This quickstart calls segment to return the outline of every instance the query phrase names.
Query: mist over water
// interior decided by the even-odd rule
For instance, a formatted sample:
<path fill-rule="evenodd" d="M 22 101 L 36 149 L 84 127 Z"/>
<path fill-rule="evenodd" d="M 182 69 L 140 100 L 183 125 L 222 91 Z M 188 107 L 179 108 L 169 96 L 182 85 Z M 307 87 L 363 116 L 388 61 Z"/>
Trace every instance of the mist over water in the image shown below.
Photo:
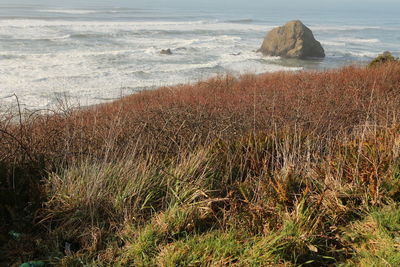
<path fill-rule="evenodd" d="M 261 73 L 284 70 L 319 69 L 333 68 L 350 64 L 363 64 L 380 53 L 387 50 L 400 55 L 400 23 L 396 16 L 361 13 L 355 16 L 341 12 L 317 12 L 313 10 L 281 12 L 277 9 L 266 10 L 180 9 L 129 7 L 107 7 L 100 5 L 93 7 L 63 7 L 59 5 L 5 5 L 0 3 L 0 110 L 15 105 L 15 93 L 25 109 L 53 108 L 61 100 L 72 104 L 89 105 L 112 100 L 139 90 L 200 80 L 219 74 Z M 259 48 L 266 33 L 273 28 L 293 19 L 300 19 L 313 30 L 317 40 L 321 41 L 327 56 L 324 60 L 312 61 L 287 60 L 263 56 L 255 51 Z M 173 55 L 161 55 L 160 50 L 170 48 Z"/>

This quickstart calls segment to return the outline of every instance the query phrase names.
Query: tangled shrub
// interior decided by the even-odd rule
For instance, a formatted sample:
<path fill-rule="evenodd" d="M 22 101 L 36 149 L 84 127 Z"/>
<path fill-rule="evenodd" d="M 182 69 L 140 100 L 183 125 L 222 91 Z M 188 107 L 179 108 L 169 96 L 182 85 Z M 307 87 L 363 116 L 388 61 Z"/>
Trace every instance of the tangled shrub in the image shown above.
<path fill-rule="evenodd" d="M 399 59 L 393 56 L 391 52 L 386 51 L 386 52 L 383 53 L 379 55 L 371 61 L 370 62 L 368 66 L 371 67 L 384 63 L 389 62 L 398 61 Z"/>

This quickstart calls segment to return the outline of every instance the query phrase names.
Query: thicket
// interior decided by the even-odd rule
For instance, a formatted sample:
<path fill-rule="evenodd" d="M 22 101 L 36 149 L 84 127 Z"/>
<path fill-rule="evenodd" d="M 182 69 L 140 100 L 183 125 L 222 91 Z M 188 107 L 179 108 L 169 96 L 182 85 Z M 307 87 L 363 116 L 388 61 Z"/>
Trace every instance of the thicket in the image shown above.
<path fill-rule="evenodd" d="M 391 52 L 386 51 L 386 52 L 383 53 L 379 55 L 375 58 L 369 62 L 368 66 L 371 67 L 389 62 L 394 62 L 399 60 L 399 59 L 393 56 Z"/>

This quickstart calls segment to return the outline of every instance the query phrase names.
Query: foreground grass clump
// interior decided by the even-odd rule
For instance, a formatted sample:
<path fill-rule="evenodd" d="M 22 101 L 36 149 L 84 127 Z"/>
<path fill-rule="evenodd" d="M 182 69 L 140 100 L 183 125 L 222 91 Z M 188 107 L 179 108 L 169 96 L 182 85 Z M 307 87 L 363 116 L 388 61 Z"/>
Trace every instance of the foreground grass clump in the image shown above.
<path fill-rule="evenodd" d="M 147 158 L 123 159 L 121 163 L 104 164 L 100 167 L 96 164 L 69 167 L 61 176 L 55 173 L 45 182 L 49 199 L 42 210 L 42 223 L 51 228 L 51 234 L 67 240 L 74 240 L 80 244 L 79 253 L 61 260 L 67 266 L 76 263 L 77 257 L 83 262 L 99 265 L 140 266 L 156 266 L 229 265 L 262 266 L 267 263 L 291 266 L 304 264 L 314 266 L 363 261 L 363 251 L 358 250 L 356 241 L 351 241 L 351 235 L 357 235 L 357 222 L 361 223 L 370 217 L 377 218 L 374 209 L 383 211 L 389 207 L 396 211 L 398 205 L 394 204 L 400 188 L 396 190 L 399 146 L 398 142 L 399 134 L 397 129 L 373 130 L 365 130 L 363 138 L 324 143 L 318 137 L 304 133 L 287 131 L 268 134 L 252 135 L 227 142 L 218 141 L 205 148 L 164 161 L 153 161 Z M 397 233 L 398 215 L 382 219 L 391 235 Z M 394 247 L 393 251 L 380 257 L 395 257 L 399 251 Z M 367 255 L 372 257 L 375 252 L 367 250 Z"/>
<path fill-rule="evenodd" d="M 111 103 L 84 110 L 37 116 L 33 115 L 17 124 L 12 117 L 0 120 L 0 189 L 2 193 L 1 215 L 2 261 L 14 265 L 31 260 L 41 260 L 57 266 L 362 266 L 397 266 L 399 256 L 400 144 L 400 64 L 391 62 L 371 68 L 347 68 L 328 72 L 282 73 L 237 78 L 221 77 L 196 84 L 145 92 Z M 7 235 L 10 230 L 21 233 L 21 237 Z"/>

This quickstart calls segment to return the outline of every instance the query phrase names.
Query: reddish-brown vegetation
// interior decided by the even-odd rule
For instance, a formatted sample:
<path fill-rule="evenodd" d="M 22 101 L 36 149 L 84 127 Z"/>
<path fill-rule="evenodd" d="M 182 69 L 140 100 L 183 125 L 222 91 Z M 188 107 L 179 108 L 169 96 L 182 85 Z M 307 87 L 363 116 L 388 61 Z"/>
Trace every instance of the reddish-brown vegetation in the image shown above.
<path fill-rule="evenodd" d="M 220 77 L 190 85 L 183 85 L 138 93 L 113 102 L 59 115 L 33 117 L 19 126 L 2 126 L 0 159 L 13 161 L 14 156 L 18 155 L 46 162 L 66 159 L 80 154 L 101 157 L 112 147 L 113 152 L 120 153 L 140 147 L 155 149 L 161 153 L 175 153 L 182 147 L 207 143 L 217 137 L 226 137 L 233 138 L 249 131 L 268 131 L 277 127 L 294 126 L 325 135 L 337 135 L 341 133 L 349 133 L 360 125 L 367 123 L 388 126 L 397 120 L 400 103 L 400 64 L 387 64 L 377 68 L 369 69 L 350 67 L 332 71 L 265 74 L 259 76 L 247 75 L 238 79 L 228 76 Z"/>

